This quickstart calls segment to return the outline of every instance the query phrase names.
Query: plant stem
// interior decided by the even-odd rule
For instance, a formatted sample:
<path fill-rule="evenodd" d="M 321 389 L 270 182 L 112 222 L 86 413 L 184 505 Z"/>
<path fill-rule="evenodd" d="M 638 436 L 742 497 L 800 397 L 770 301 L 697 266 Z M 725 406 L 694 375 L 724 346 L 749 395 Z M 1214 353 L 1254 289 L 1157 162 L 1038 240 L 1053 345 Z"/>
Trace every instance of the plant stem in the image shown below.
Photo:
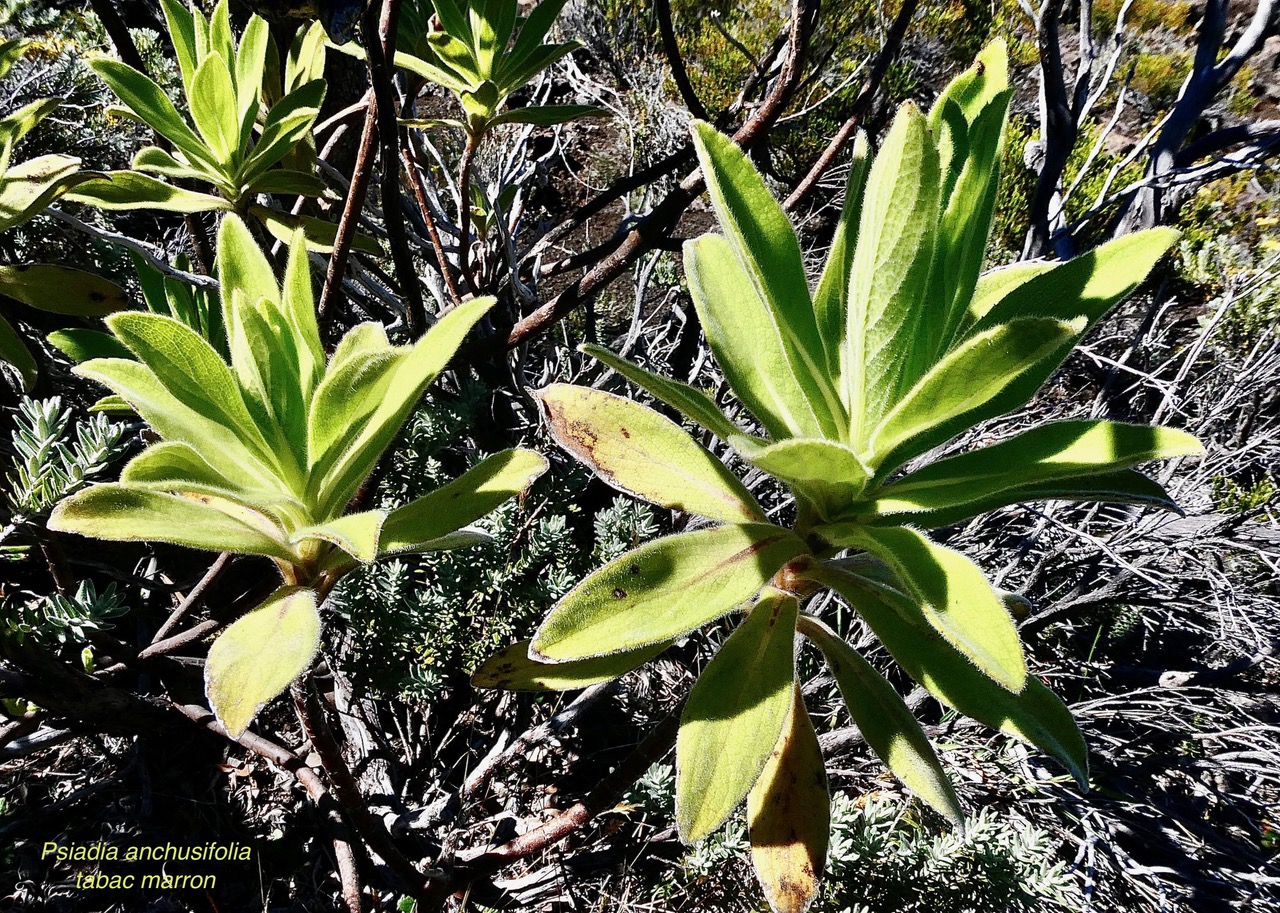
<path fill-rule="evenodd" d="M 476 279 L 472 276 L 470 264 L 471 246 L 471 209 L 470 186 L 474 160 L 479 144 L 479 137 L 469 129 L 461 163 L 459 181 L 460 210 L 459 214 L 460 272 L 474 296 L 479 291 Z"/>

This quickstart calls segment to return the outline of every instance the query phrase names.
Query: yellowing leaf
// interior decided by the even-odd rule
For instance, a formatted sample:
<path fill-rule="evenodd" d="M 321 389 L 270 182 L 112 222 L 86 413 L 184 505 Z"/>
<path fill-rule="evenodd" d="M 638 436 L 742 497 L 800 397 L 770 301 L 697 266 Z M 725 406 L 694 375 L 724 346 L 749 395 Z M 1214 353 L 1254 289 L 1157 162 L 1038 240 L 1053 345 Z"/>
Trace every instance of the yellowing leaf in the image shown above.
<path fill-rule="evenodd" d="M 264 603 L 229 626 L 211 646 L 205 665 L 205 691 L 215 715 L 233 738 L 241 737 L 260 708 L 283 691 L 310 666 L 320 646 L 321 624 L 315 591 L 306 588 L 288 587 L 279 590 Z"/>
<path fill-rule="evenodd" d="M 830 803 L 823 757 L 797 681 L 792 688 L 792 704 L 784 727 L 761 775 L 747 796 L 747 813 L 753 867 L 764 894 L 774 913 L 804 913 L 818 894 L 819 881 L 824 870 L 830 831 Z"/>
<path fill-rule="evenodd" d="M 752 609 L 700 675 L 684 708 L 676 748 L 676 816 L 681 839 L 689 843 L 699 839 L 717 829 L 754 786 L 773 751 L 790 708 L 794 677 L 793 646 L 798 604 L 794 597 L 771 589 Z"/>
<path fill-rule="evenodd" d="M 555 440 L 614 488 L 661 506 L 681 510 L 728 523 L 763 522 L 766 516 L 753 497 L 726 467 L 675 423 L 647 407 L 615 395 L 586 387 L 554 384 L 538 392 Z"/>
<path fill-rule="evenodd" d="M 728 612 L 734 607 L 753 597 L 786 562 L 806 551 L 804 544 L 787 530 L 764 524 L 746 524 L 687 532 L 652 541 L 620 557 L 585 579 L 551 610 L 533 639 L 532 653 L 556 662 L 627 651 L 680 636 Z"/>

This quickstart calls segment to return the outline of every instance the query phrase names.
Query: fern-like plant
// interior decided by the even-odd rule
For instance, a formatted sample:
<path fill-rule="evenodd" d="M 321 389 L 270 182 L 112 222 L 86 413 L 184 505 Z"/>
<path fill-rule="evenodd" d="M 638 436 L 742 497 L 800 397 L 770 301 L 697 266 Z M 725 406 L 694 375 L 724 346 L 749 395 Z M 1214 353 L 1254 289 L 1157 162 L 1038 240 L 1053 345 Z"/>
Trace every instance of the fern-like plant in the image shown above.
<path fill-rule="evenodd" d="M 821 755 L 796 679 L 794 643 L 798 634 L 822 653 L 866 742 L 911 789 L 953 821 L 964 815 L 928 739 L 895 689 L 821 619 L 800 609 L 807 596 L 829 587 L 851 604 L 905 671 L 941 701 L 1044 750 L 1086 784 L 1086 746 L 1065 705 L 1031 674 L 1005 600 L 970 559 L 922 533 L 1013 503 L 1049 499 L 1173 505 L 1161 487 L 1129 467 L 1147 461 L 1200 452 L 1199 442 L 1180 431 L 1104 421 L 1065 421 L 1038 426 L 997 444 L 918 466 L 919 459 L 968 428 L 1020 406 L 1044 383 L 1089 326 L 1136 287 L 1176 237 L 1163 229 L 1129 236 L 1069 262 L 1024 264 L 980 276 L 990 228 L 1009 92 L 1004 47 L 997 42 L 945 90 L 928 116 L 909 103 L 901 108 L 873 162 L 860 136 L 836 239 L 816 289 L 810 290 L 794 228 L 745 154 L 706 123 L 694 126 L 695 144 L 721 230 L 686 244 L 688 283 L 711 348 L 733 391 L 768 435 L 760 438 L 732 422 L 703 391 L 647 372 L 595 346 L 585 350 L 729 444 L 748 462 L 789 486 L 797 506 L 794 527 L 777 526 L 727 468 L 674 422 L 635 402 L 586 387 L 552 385 L 539 394 L 558 443 L 614 486 L 658 505 L 699 515 L 715 524 L 648 543 L 605 566 L 554 606 L 531 641 L 480 670 L 481 685 L 575 688 L 623 674 L 697 627 L 737 611 L 744 617 L 696 682 L 685 706 L 677 744 L 676 818 L 681 836 L 691 842 L 713 832 L 746 799 L 754 866 L 774 910 L 802 911 L 816 894 L 828 840 L 828 797 Z"/>
<path fill-rule="evenodd" d="M 351 330 L 327 359 L 317 325 L 305 242 L 300 231 L 293 238 L 283 288 L 241 219 L 229 215 L 220 230 L 218 252 L 222 316 L 229 343 L 230 364 L 201 335 L 180 321 L 157 313 L 126 312 L 107 319 L 112 332 L 134 357 L 93 359 L 75 368 L 78 374 L 104 384 L 131 405 L 161 439 L 125 465 L 119 483 L 96 485 L 61 502 L 48 520 L 50 529 L 113 540 L 154 540 L 205 549 L 267 556 L 275 562 L 283 584 L 267 601 L 229 626 L 212 645 L 205 667 L 206 691 L 213 708 L 229 733 L 243 733 L 260 706 L 308 668 L 318 648 L 321 630 L 319 607 L 342 574 L 384 556 L 465 546 L 480 536 L 465 527 L 523 489 L 546 468 L 538 454 L 514 449 L 490 457 L 455 481 L 396 510 L 347 511 L 347 505 L 409 415 L 424 390 L 444 368 L 471 327 L 491 308 L 494 299 L 473 300 L 445 314 L 414 346 L 392 346 L 380 324 L 365 323 Z"/>

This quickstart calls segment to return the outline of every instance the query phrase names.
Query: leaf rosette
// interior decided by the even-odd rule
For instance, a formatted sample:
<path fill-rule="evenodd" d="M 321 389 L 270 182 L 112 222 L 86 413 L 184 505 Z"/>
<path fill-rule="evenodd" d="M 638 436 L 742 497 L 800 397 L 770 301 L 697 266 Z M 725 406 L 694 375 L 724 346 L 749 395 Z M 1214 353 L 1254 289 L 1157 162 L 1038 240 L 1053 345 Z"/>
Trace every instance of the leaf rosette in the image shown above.
<path fill-rule="evenodd" d="M 489 456 L 455 481 L 397 509 L 346 512 L 349 504 L 433 380 L 444 370 L 466 335 L 495 302 L 490 298 L 472 300 L 443 315 L 417 343 L 393 346 L 380 325 L 366 322 L 350 330 L 328 357 L 321 344 L 305 242 L 300 231 L 293 236 L 283 286 L 241 219 L 226 217 L 219 234 L 220 325 L 225 328 L 229 360 L 187 323 L 166 314 L 130 311 L 106 319 L 122 354 L 83 361 L 75 372 L 105 385 L 132 408 L 161 439 L 128 462 L 118 483 L 95 485 L 61 502 L 49 519 L 49 528 L 103 539 L 160 541 L 200 549 L 266 556 L 280 569 L 282 589 L 225 630 L 214 644 L 206 668 L 206 691 L 214 710 L 232 735 L 242 733 L 259 707 L 310 666 L 319 640 L 319 607 L 341 575 L 384 556 L 462 547 L 485 539 L 471 524 L 529 486 L 547 467 L 542 456 L 519 448 Z"/>
<path fill-rule="evenodd" d="M 865 135 L 856 140 L 842 215 L 822 275 L 811 291 L 792 222 L 741 149 L 707 124 L 694 124 L 694 141 L 720 231 L 685 243 L 688 286 L 714 357 L 753 426 L 743 428 L 700 389 L 659 376 L 594 345 L 582 349 L 729 446 L 745 461 L 788 486 L 797 506 L 794 527 L 774 526 L 740 480 L 681 426 L 634 402 L 595 389 L 554 385 L 540 392 L 548 426 L 560 445 L 614 487 L 657 505 L 702 517 L 714 524 L 646 544 L 595 572 L 552 609 L 524 651 L 514 646 L 479 672 L 476 684 L 510 688 L 572 688 L 627 671 L 706 623 L 738 611 L 743 618 L 699 677 L 686 704 L 677 743 L 677 824 L 686 841 L 706 836 L 746 800 L 757 873 L 775 911 L 801 911 L 813 900 L 826 845 L 827 797 L 821 759 L 794 680 L 795 635 L 821 652 L 866 743 L 917 796 L 956 823 L 964 813 L 937 755 L 898 692 L 826 623 L 801 608 L 816 590 L 832 589 L 854 608 L 906 673 L 945 705 L 1042 749 L 1086 785 L 1086 745 L 1066 706 L 1029 672 L 1006 600 L 971 559 L 925 533 L 1004 506 L 1039 500 L 1108 501 L 1177 509 L 1167 493 L 1133 466 L 1201 452 L 1199 441 L 1178 430 L 1106 421 L 1063 421 L 1032 428 L 998 443 L 920 465 L 929 452 L 976 425 L 1022 406 L 1045 383 L 1090 326 L 1135 289 L 1176 238 L 1163 228 L 1123 237 L 1073 260 L 981 272 L 992 219 L 1009 98 L 1005 48 L 997 41 L 944 91 L 929 114 L 904 104 L 873 159 Z"/>

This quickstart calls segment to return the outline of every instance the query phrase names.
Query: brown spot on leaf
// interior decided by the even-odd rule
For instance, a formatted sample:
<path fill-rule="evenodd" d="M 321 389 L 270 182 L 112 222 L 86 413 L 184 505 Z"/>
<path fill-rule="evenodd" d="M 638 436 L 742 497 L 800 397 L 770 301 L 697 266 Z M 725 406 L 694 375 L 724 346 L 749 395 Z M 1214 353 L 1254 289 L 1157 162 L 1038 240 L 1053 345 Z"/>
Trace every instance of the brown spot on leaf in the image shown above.
<path fill-rule="evenodd" d="M 626 598 L 627 593 L 623 588 L 618 587 L 613 590 L 613 597 L 620 600 Z"/>

